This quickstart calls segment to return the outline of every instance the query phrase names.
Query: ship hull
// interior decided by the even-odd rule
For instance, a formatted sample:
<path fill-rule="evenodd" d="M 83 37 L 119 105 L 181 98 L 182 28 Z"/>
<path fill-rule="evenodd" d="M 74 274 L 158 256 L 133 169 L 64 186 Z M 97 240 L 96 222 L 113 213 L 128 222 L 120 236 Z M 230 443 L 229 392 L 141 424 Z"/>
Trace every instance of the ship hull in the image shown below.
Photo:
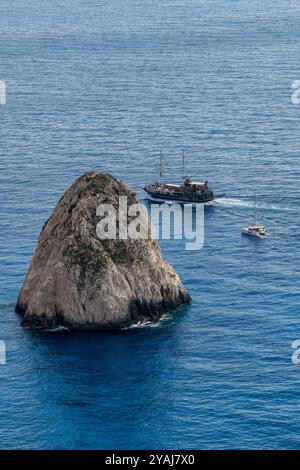
<path fill-rule="evenodd" d="M 156 200 L 159 200 L 163 202 L 169 201 L 168 202 L 189 203 L 198 203 L 203 204 L 208 203 L 213 201 L 217 197 L 205 198 L 198 198 L 188 197 L 190 196 L 185 197 L 184 195 L 176 195 L 172 194 L 172 195 L 155 192 L 148 190 L 144 189 L 150 197 Z"/>

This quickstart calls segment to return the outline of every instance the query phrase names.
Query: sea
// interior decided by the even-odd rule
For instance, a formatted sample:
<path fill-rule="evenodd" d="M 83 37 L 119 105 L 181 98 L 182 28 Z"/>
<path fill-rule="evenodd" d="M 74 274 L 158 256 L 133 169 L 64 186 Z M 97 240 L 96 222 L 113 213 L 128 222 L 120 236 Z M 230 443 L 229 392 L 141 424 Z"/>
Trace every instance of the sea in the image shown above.
<path fill-rule="evenodd" d="M 0 104 L 0 341 L 7 346 L 0 365 L 0 449 L 189 449 L 300 449 L 300 367 L 292 357 L 292 343 L 300 338 L 300 231 L 299 208 L 300 109 L 298 93 L 300 74 L 300 2 L 294 0 L 54 0 L 0 0 L 0 80 L 6 84 L 6 104 Z M 22 328 L 14 308 L 42 226 L 60 197 L 76 178 L 87 171 L 105 171 L 129 184 L 145 202 L 144 184 L 155 181 L 160 150 L 165 158 L 166 181 L 180 181 L 182 149 L 186 157 L 188 174 L 196 180 L 205 180 L 225 196 L 205 208 L 205 237 L 202 249 L 187 251 L 181 240 L 161 240 L 162 256 L 173 265 L 192 297 L 192 303 L 163 318 L 159 323 L 113 332 L 30 331 Z M 252 222 L 254 191 L 257 196 L 257 219 L 269 229 L 269 238 L 262 240 L 241 236 L 241 227 Z"/>

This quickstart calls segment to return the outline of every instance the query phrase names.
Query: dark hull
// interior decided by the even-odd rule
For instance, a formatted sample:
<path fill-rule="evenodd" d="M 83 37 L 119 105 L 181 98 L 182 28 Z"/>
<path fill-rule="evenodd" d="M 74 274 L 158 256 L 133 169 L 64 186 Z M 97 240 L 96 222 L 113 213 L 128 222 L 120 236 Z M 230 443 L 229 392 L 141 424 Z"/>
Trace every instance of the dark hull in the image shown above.
<path fill-rule="evenodd" d="M 207 203 L 212 201 L 216 198 L 215 196 L 210 198 L 200 198 L 198 197 L 196 198 L 189 195 L 178 194 L 169 194 L 169 195 L 164 193 L 156 192 L 145 189 L 146 192 L 153 198 L 163 200 L 182 202 L 193 203 Z"/>

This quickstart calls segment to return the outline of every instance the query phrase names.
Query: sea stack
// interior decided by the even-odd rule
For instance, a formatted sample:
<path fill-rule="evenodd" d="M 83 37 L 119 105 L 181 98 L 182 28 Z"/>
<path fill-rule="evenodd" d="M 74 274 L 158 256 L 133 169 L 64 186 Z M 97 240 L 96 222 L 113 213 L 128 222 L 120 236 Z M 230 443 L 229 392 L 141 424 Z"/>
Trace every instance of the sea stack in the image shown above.
<path fill-rule="evenodd" d="M 126 327 L 143 321 L 157 321 L 163 313 L 173 310 L 190 301 L 190 297 L 173 268 L 162 259 L 161 252 L 157 243 L 153 238 L 141 239 L 100 239 L 97 232 L 97 226 L 101 218 L 98 213 L 99 205 L 107 204 L 116 209 L 116 225 L 118 229 L 120 223 L 118 212 L 120 196 L 127 196 L 128 206 L 139 203 L 135 194 L 127 185 L 107 174 L 88 172 L 77 179 L 58 202 L 51 216 L 44 225 L 38 240 L 37 246 L 16 305 L 16 311 L 22 315 L 22 326 L 36 328 L 51 328 L 64 327 L 83 330 L 94 329 L 116 329 Z M 149 223 L 147 215 L 144 223 Z"/>

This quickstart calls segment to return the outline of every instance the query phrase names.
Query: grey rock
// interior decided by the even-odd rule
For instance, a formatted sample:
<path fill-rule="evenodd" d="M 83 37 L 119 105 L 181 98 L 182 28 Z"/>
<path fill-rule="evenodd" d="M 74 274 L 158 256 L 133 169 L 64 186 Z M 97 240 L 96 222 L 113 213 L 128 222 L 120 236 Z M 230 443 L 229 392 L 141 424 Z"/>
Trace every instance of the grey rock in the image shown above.
<path fill-rule="evenodd" d="M 61 326 L 73 329 L 109 329 L 127 327 L 140 321 L 157 321 L 163 313 L 173 310 L 190 301 L 190 297 L 173 268 L 162 259 L 160 248 L 154 239 L 140 240 L 101 240 L 97 237 L 96 228 L 99 218 L 95 213 L 99 203 L 109 203 L 118 208 L 118 196 L 127 196 L 129 204 L 139 203 L 135 193 L 127 186 L 118 180 L 107 174 L 89 172 L 78 178 L 58 202 L 51 216 L 43 226 L 34 255 L 17 302 L 16 311 L 22 315 L 22 326 L 35 328 L 55 328 Z"/>

